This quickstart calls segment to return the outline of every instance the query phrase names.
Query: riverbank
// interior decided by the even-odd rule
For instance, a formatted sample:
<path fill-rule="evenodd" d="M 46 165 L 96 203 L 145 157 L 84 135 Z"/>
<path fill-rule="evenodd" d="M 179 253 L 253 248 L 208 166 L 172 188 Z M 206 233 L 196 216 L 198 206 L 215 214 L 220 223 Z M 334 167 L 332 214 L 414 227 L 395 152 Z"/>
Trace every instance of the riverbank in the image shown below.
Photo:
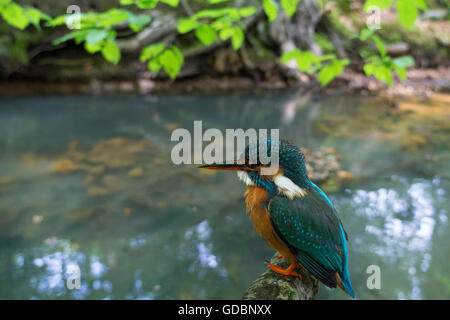
<path fill-rule="evenodd" d="M 105 80 L 93 79 L 89 81 L 48 81 L 20 80 L 0 82 L 0 96 L 15 96 L 41 94 L 97 94 L 120 93 L 151 94 L 162 92 L 184 93 L 189 92 L 211 92 L 227 90 L 254 90 L 297 89 L 301 92 L 310 93 L 356 93 L 366 95 L 380 95 L 390 97 L 405 95 L 426 96 L 433 93 L 450 93 L 450 67 L 442 67 L 435 69 L 413 69 L 408 71 L 408 77 L 405 82 L 395 81 L 393 86 L 389 88 L 386 84 L 380 82 L 372 77 L 367 77 L 363 74 L 352 71 L 346 71 L 339 76 L 327 87 L 322 87 L 314 78 L 300 74 L 301 82 L 294 82 L 277 77 L 269 81 L 259 81 L 243 76 L 214 78 L 207 76 L 181 79 L 176 81 L 162 80 L 157 81 L 147 78 L 142 78 L 134 80 Z"/>

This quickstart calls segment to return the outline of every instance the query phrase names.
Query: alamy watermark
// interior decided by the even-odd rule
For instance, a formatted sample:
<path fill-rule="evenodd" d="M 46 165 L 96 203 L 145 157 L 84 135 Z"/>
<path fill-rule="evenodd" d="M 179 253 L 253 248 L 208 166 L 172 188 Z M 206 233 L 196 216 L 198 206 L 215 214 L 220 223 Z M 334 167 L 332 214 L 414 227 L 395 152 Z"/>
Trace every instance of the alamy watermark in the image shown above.
<path fill-rule="evenodd" d="M 369 15 L 366 20 L 366 25 L 369 30 L 377 30 L 381 29 L 381 9 L 380 7 L 375 5 L 371 5 L 365 10 L 368 15 L 369 13 Z"/>
<path fill-rule="evenodd" d="M 67 15 L 66 20 L 65 20 L 67 28 L 71 30 L 77 30 L 81 29 L 81 10 L 79 6 L 77 5 L 71 5 L 69 6 L 68 6 L 66 11 Z"/>
<path fill-rule="evenodd" d="M 66 285 L 67 289 L 72 290 L 77 289 L 77 290 L 81 288 L 81 271 L 78 265 L 69 265 L 67 268 L 67 273 L 71 275 L 67 278 Z"/>
<path fill-rule="evenodd" d="M 257 130 L 252 128 L 246 130 L 240 129 L 225 129 L 225 139 L 221 130 L 214 128 L 210 128 L 203 132 L 202 121 L 194 121 L 193 136 L 189 130 L 184 128 L 175 129 L 172 133 L 171 140 L 180 142 L 172 148 L 171 157 L 173 163 L 177 165 L 184 164 L 237 164 L 241 165 L 245 164 L 250 165 L 261 164 L 260 175 L 273 175 L 278 172 L 279 164 L 279 154 L 278 149 L 279 133 L 279 129 L 270 129 L 270 154 L 268 151 L 268 143 L 260 143 L 267 141 L 268 135 L 268 129 L 261 129 Z M 258 153 L 254 152 L 249 152 L 248 159 L 238 156 L 244 154 L 247 143 L 254 146 L 259 141 Z M 203 150 L 203 142 L 211 142 L 206 146 Z M 235 143 L 236 142 L 237 149 L 235 152 Z M 225 154 L 224 158 L 224 147 L 226 147 Z"/>
<path fill-rule="evenodd" d="M 366 284 L 368 289 L 370 290 L 377 289 L 381 289 L 381 270 L 379 266 L 377 265 L 371 265 L 367 267 L 366 272 L 367 274 L 371 274 L 367 279 Z"/>

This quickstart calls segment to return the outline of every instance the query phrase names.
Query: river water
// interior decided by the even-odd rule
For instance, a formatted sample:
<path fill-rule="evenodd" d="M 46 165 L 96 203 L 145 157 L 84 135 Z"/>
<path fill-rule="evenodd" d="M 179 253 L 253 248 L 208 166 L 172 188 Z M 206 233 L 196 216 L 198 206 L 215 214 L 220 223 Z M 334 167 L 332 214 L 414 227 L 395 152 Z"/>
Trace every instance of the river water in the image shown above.
<path fill-rule="evenodd" d="M 274 253 L 257 234 L 245 213 L 243 198 L 244 187 L 234 173 L 197 170 L 195 165 L 173 165 L 169 154 L 175 143 L 170 141 L 171 132 L 180 127 L 193 131 L 193 120 L 201 120 L 204 128 L 280 128 L 281 137 L 307 149 L 332 148 L 341 155 L 342 170 L 351 172 L 353 179 L 338 187 L 326 190 L 339 212 L 349 237 L 349 267 L 357 299 L 450 299 L 449 157 L 450 119 L 448 95 L 437 95 L 431 98 L 403 98 L 393 105 L 380 98 L 344 95 L 322 96 L 302 96 L 293 91 L 277 91 L 268 93 L 229 93 L 139 96 L 128 95 L 88 96 L 35 96 L 0 99 L 0 299 L 240 299 L 248 286 L 266 267 L 263 261 Z M 378 266 L 381 274 L 381 289 L 367 288 L 368 266 Z M 332 290 L 321 286 L 316 299 L 348 299 L 341 290 Z M 68 287 L 66 281 L 78 268 L 80 272 L 80 289 Z"/>

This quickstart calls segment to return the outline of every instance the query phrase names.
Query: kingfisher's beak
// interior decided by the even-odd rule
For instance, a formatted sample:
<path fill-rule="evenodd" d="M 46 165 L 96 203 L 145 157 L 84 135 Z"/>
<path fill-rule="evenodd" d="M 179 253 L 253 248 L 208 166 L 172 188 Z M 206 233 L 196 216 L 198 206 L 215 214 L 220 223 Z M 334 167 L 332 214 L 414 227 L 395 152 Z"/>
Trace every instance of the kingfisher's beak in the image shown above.
<path fill-rule="evenodd" d="M 241 164 L 234 163 L 232 164 L 210 164 L 199 166 L 198 168 L 204 169 L 215 170 L 227 170 L 238 171 L 240 170 L 245 171 L 249 169 L 245 164 L 239 165 Z"/>

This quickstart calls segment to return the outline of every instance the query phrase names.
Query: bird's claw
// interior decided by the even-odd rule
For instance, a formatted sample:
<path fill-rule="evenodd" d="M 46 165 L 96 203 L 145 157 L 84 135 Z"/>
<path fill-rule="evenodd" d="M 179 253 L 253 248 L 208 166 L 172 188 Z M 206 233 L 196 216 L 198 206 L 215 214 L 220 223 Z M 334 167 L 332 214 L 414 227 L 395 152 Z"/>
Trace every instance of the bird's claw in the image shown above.
<path fill-rule="evenodd" d="M 283 275 L 300 277 L 298 278 L 302 279 L 302 276 L 294 271 L 298 264 L 294 263 L 290 265 L 287 269 L 283 269 L 277 266 L 270 263 L 269 261 L 265 260 L 265 262 L 271 270 L 277 273 Z"/>

